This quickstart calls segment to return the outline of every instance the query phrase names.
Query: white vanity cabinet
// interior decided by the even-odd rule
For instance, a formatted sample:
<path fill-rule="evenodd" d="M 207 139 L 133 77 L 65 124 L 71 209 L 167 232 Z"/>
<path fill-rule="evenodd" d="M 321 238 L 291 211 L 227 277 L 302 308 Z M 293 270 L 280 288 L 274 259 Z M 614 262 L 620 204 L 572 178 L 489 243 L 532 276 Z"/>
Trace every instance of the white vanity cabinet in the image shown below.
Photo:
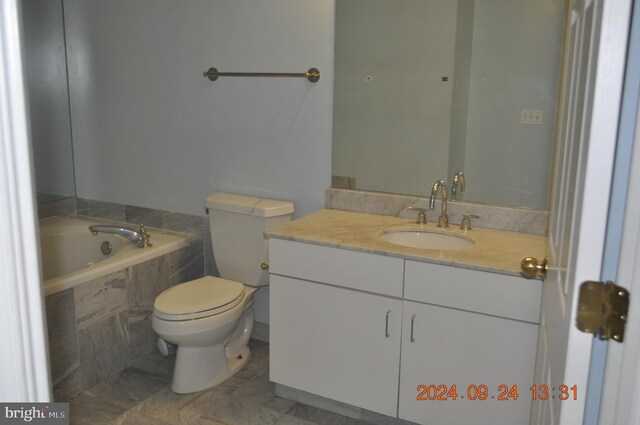
<path fill-rule="evenodd" d="M 515 277 L 405 260 L 399 258 L 276 239 L 270 239 L 270 379 L 274 382 L 369 410 L 423 424 L 453 423 L 458 424 L 528 424 L 538 328 L 541 284 Z M 517 386 L 519 397 L 514 400 L 512 390 Z M 454 385 L 458 397 L 454 400 L 451 390 Z"/>
<path fill-rule="evenodd" d="M 272 239 L 270 244 L 270 379 L 274 382 L 391 416 L 396 416 L 401 332 L 403 259 Z"/>

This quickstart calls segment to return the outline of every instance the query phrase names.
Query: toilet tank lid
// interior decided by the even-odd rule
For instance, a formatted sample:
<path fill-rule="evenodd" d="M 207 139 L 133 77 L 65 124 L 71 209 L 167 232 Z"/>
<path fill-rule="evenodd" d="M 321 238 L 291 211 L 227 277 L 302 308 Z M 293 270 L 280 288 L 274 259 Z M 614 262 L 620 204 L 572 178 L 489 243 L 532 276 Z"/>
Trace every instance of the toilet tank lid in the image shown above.
<path fill-rule="evenodd" d="M 256 197 L 252 197 L 228 193 L 220 192 L 208 196 L 205 203 L 206 208 L 216 210 L 262 217 L 274 217 L 293 213 L 295 209 L 292 202 L 267 199 Z"/>

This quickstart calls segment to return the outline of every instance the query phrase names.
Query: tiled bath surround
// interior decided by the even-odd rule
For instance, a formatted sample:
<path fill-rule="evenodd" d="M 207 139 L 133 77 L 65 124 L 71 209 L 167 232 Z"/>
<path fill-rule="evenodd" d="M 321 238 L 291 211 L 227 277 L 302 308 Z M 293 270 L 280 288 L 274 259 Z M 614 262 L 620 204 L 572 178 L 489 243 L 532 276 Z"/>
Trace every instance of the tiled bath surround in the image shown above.
<path fill-rule="evenodd" d="M 40 219 L 56 216 L 71 216 L 76 214 L 76 198 L 71 197 L 69 198 L 64 198 L 48 200 L 43 200 L 39 195 L 38 200 L 38 215 Z"/>
<path fill-rule="evenodd" d="M 157 337 L 151 328 L 151 315 L 155 298 L 164 290 L 176 284 L 201 277 L 206 274 L 217 275 L 210 242 L 208 217 L 188 215 L 76 198 L 70 198 L 39 204 L 40 219 L 55 215 L 68 216 L 79 215 L 149 226 L 152 241 L 154 228 L 187 233 L 193 236 L 186 247 L 55 294 L 46 297 L 46 306 L 54 400 L 63 401 L 77 393 L 119 373 L 136 360 L 155 350 Z"/>
<path fill-rule="evenodd" d="M 64 401 L 73 395 L 119 373 L 136 360 L 156 350 L 156 336 L 151 327 L 151 315 L 155 298 L 160 293 L 174 284 L 203 276 L 202 241 L 196 238 L 185 247 L 178 250 L 46 297 L 46 305 L 52 378 L 55 400 Z"/>
<path fill-rule="evenodd" d="M 70 216 L 77 215 L 130 223 L 134 225 L 144 224 L 148 226 L 167 230 L 193 234 L 201 239 L 203 252 L 203 265 L 205 274 L 217 276 L 218 272 L 213 257 L 208 216 L 204 215 L 200 216 L 172 212 L 92 200 L 81 198 L 67 198 L 67 199 L 38 203 L 38 213 L 40 219 L 58 215 L 63 216 Z"/>

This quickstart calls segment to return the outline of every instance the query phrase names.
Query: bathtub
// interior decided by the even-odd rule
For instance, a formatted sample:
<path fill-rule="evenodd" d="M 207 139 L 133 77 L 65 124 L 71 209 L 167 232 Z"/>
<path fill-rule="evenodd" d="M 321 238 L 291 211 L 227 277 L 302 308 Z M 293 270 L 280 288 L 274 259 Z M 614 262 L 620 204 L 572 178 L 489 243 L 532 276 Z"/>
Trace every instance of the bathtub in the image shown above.
<path fill-rule="evenodd" d="M 45 296 L 57 293 L 95 279 L 182 248 L 187 245 L 188 239 L 182 236 L 152 229 L 149 232 L 153 246 L 149 248 L 138 248 L 135 244 L 120 236 L 106 233 L 92 234 L 87 227 L 93 224 L 113 224 L 132 228 L 136 225 L 109 222 L 86 218 L 53 217 L 40 221 L 40 237 L 41 257 Z M 111 245 L 111 252 L 104 255 L 101 247 L 105 241 Z"/>

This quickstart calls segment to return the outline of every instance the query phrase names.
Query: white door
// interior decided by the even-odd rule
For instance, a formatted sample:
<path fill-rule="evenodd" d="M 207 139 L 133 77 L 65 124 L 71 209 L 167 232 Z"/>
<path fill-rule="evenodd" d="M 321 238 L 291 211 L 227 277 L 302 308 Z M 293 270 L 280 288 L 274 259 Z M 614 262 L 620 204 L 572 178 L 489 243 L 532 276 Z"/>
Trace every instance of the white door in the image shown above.
<path fill-rule="evenodd" d="M 558 122 L 556 133 L 556 158 L 552 187 L 551 209 L 548 242 L 548 269 L 543 286 L 540 331 L 537 357 L 535 397 L 532 412 L 532 424 L 554 424 L 567 425 L 582 424 L 593 336 L 579 331 L 574 325 L 577 306 L 577 290 L 583 281 L 600 279 L 612 170 L 616 141 L 631 4 L 631 0 L 570 0 L 569 6 L 560 94 Z"/>

